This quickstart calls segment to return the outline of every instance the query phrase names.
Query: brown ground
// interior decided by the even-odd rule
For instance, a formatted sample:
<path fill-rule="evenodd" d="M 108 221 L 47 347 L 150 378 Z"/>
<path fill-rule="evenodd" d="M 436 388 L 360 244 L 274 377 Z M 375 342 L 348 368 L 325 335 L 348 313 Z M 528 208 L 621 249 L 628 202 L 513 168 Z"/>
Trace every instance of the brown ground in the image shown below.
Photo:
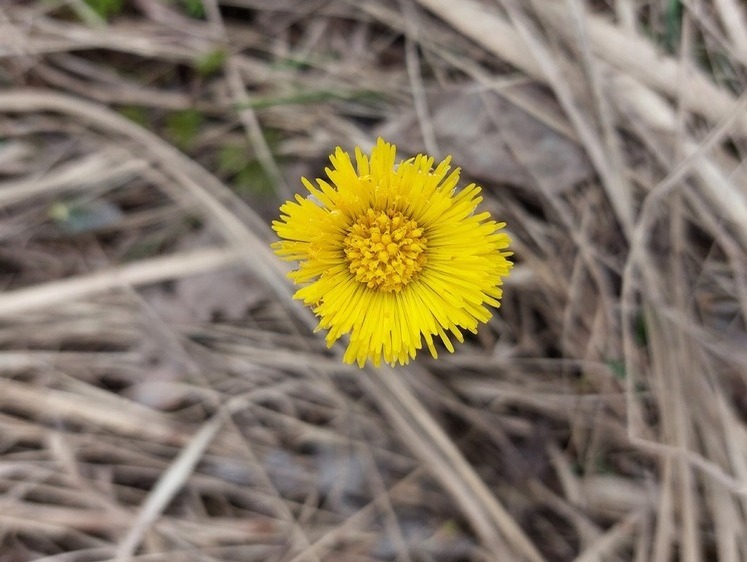
<path fill-rule="evenodd" d="M 747 561 L 747 171 L 740 165 L 747 150 L 747 10 L 741 0 L 535 0 L 43 0 L 0 3 L 0 521 L 0 562 L 187 561 L 464 561 L 470 560 Z M 517 260 L 500 312 L 454 354 L 392 370 L 348 368 L 310 329 L 314 318 L 291 300 L 284 267 L 269 251 L 269 224 L 280 202 L 301 190 L 299 176 L 319 176 L 334 145 L 370 147 L 378 134 L 398 144 L 403 153 L 451 154 L 466 176 L 485 187 L 485 207 L 509 224 Z"/>

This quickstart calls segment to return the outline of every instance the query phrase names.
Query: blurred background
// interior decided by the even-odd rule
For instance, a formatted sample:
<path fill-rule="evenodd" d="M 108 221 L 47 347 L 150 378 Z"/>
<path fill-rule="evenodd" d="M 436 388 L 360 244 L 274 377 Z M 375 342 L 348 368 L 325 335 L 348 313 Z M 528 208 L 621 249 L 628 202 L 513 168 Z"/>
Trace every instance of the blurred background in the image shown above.
<path fill-rule="evenodd" d="M 0 562 L 249 561 L 727 561 L 747 560 L 747 11 L 742 0 L 4 0 L 0 13 Z M 310 314 L 292 301 L 286 269 L 268 250 L 279 203 L 302 191 L 299 177 L 319 178 L 334 147 L 370 149 L 378 135 L 397 144 L 402 158 L 421 152 L 452 157 L 465 179 L 484 186 L 484 208 L 508 224 L 516 260 L 501 307 L 477 335 L 437 361 L 424 356 L 402 369 L 343 366 L 336 350 L 327 350 Z"/>

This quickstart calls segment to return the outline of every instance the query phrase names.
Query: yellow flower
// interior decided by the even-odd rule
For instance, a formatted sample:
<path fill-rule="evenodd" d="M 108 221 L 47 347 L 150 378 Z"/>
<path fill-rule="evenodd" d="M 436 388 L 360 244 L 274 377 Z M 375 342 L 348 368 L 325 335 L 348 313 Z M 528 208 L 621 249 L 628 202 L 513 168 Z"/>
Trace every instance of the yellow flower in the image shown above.
<path fill-rule="evenodd" d="M 396 147 L 380 139 L 369 157 L 356 148 L 356 170 L 349 155 L 338 147 L 330 158 L 332 168 L 325 169 L 330 182 L 318 178 L 318 188 L 305 178 L 301 180 L 311 194 L 282 204 L 280 218 L 272 226 L 282 240 L 272 244 L 276 254 L 286 261 L 299 261 L 299 267 L 288 275 L 300 288 L 293 296 L 311 307 L 320 320 L 317 330 L 328 329 L 326 340 L 328 347 L 345 334 L 351 335 L 343 361 L 363 366 L 369 357 L 377 367 L 383 358 L 388 364 L 407 363 L 422 346 L 423 339 L 435 358 L 434 336 L 439 337 L 450 352 L 454 351 L 450 335 L 463 342 L 462 329 L 475 333 L 478 324 L 492 317 L 488 306 L 500 306 L 502 278 L 508 275 L 512 265 L 508 258 L 509 237 L 487 212 L 474 212 L 482 199 L 479 186 L 471 184 L 456 192 L 460 169 L 449 172 L 450 156 L 434 167 L 434 159 L 422 154 L 396 164 Z"/>

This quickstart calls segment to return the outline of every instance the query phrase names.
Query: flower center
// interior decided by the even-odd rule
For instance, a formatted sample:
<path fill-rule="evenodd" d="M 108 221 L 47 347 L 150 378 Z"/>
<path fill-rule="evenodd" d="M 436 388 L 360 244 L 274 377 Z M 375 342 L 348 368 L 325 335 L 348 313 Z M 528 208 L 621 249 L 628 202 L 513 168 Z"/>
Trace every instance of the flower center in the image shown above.
<path fill-rule="evenodd" d="M 419 274 L 426 262 L 426 248 L 427 240 L 423 235 L 423 229 L 418 226 L 417 222 L 404 216 L 401 212 L 390 209 L 385 211 L 376 211 L 369 209 L 366 214 L 359 217 L 349 230 L 344 242 L 344 251 L 349 263 L 349 269 L 357 281 L 366 284 L 368 288 L 386 292 L 398 292 Z"/>

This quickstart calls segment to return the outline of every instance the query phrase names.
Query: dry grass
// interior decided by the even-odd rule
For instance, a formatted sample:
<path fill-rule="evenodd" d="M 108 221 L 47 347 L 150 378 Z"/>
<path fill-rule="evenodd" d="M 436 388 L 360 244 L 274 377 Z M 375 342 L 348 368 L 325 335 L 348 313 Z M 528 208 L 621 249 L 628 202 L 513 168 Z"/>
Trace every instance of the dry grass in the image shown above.
<path fill-rule="evenodd" d="M 747 132 L 747 11 L 738 0 L 637 1 L 519 0 L 305 0 L 131 0 L 103 17 L 104 0 L 9 1 L 0 6 L 0 540 L 0 561 L 463 561 L 468 560 L 747 561 Z M 299 190 L 299 175 L 318 176 L 332 147 L 371 146 L 380 133 L 407 151 L 448 155 L 485 188 L 485 206 L 509 224 L 518 260 L 499 314 L 455 354 L 397 369 L 351 369 L 313 333 L 314 319 L 291 299 L 283 268 L 268 251 L 269 223 L 279 202 Z"/>

